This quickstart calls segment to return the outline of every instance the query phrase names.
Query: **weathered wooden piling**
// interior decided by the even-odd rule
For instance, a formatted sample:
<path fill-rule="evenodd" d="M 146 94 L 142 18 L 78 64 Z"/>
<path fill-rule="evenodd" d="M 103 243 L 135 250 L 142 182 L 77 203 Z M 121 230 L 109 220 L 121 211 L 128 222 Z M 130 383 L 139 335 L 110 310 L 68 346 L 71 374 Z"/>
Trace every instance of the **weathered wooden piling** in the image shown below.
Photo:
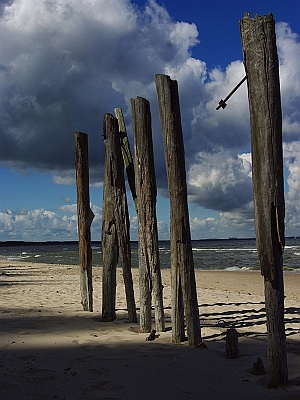
<path fill-rule="evenodd" d="M 128 313 L 129 322 L 137 322 L 136 310 L 131 269 L 131 254 L 129 228 L 129 219 L 124 176 L 124 166 L 121 151 L 118 121 L 112 114 L 105 114 L 103 120 L 103 133 L 105 149 L 105 167 L 102 230 L 103 275 L 103 296 L 102 319 L 107 321 L 115 318 L 115 312 L 114 308 L 115 302 L 115 271 L 119 257 L 123 273 Z"/>
<path fill-rule="evenodd" d="M 124 164 L 126 170 L 127 178 L 130 189 L 135 207 L 137 213 L 138 211 L 137 202 L 137 198 L 135 182 L 135 178 L 134 163 L 130 148 L 126 127 L 122 110 L 121 108 L 115 108 L 114 110 L 116 118 L 118 119 L 120 139 L 121 139 L 121 148 Z"/>
<path fill-rule="evenodd" d="M 116 125 L 116 121 L 112 118 L 110 114 L 105 114 L 103 120 L 103 133 L 105 149 L 104 176 L 103 201 L 102 206 L 102 233 L 101 237 L 102 249 L 103 271 L 102 278 L 102 321 L 113 321 L 116 317 L 115 307 L 116 299 L 116 270 L 118 262 L 118 244 L 115 214 L 115 190 L 114 185 L 118 171 L 118 129 Z"/>
<path fill-rule="evenodd" d="M 171 80 L 169 76 L 159 74 L 155 76 L 161 125 L 162 129 L 170 199 L 170 236 L 171 258 L 172 306 L 172 342 L 180 342 L 184 340 L 184 326 L 183 309 L 185 316 L 188 340 L 190 345 L 198 345 L 201 341 L 201 333 L 199 317 L 193 257 L 190 231 L 188 207 L 183 135 L 182 130 L 177 81 Z"/>
<path fill-rule="evenodd" d="M 229 359 L 235 359 L 239 357 L 239 348 L 238 337 L 238 333 L 236 329 L 230 328 L 232 329 L 227 329 L 226 334 L 226 357 Z"/>
<path fill-rule="evenodd" d="M 93 296 L 92 273 L 92 260 L 91 237 L 90 229 L 94 216 L 94 215 L 90 208 L 89 181 L 88 143 L 88 138 L 87 134 L 80 132 L 75 132 L 75 157 L 76 173 L 77 195 L 78 230 L 79 242 L 80 275 L 81 301 L 84 311 L 93 311 Z"/>
<path fill-rule="evenodd" d="M 156 331 L 164 331 L 165 327 L 163 303 L 163 289 L 161 277 L 158 238 L 156 210 L 156 204 L 157 190 L 153 151 L 151 118 L 150 105 L 148 101 L 140 96 L 135 99 L 131 99 L 132 118 L 133 124 L 135 159 L 135 177 L 138 203 L 139 239 L 139 263 L 140 295 L 140 332 L 150 332 L 152 327 L 151 318 L 151 301 L 153 297 L 155 314 Z"/>
<path fill-rule="evenodd" d="M 284 217 L 285 213 L 284 196 L 282 142 L 282 120 L 279 75 L 279 65 L 276 45 L 275 24 L 272 14 L 261 17 L 257 15 L 252 19 L 247 12 L 240 21 L 240 27 L 246 72 L 248 79 L 248 93 L 250 113 L 252 149 L 252 168 L 256 234 L 256 240 L 262 273 L 264 277 L 268 338 L 268 357 L 270 381 L 270 387 L 286 385 L 288 381 L 288 376 L 284 319 L 283 253 L 285 241 L 284 230 Z"/>

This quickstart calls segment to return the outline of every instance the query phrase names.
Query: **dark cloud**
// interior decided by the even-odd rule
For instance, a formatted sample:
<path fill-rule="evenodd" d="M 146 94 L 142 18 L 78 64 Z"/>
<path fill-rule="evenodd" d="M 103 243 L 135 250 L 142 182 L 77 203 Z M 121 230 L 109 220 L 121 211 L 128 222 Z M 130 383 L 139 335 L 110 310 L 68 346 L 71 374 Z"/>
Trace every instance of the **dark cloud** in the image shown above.
<path fill-rule="evenodd" d="M 7 16 L 2 28 L 7 40 L 3 49 L 0 72 L 2 80 L 1 91 L 1 160 L 8 160 L 17 167 L 29 166 L 36 169 L 63 170 L 72 168 L 74 164 L 74 152 L 73 139 L 74 131 L 83 131 L 89 134 L 90 150 L 90 167 L 98 170 L 100 174 L 93 174 L 99 180 L 102 172 L 103 158 L 102 131 L 102 118 L 105 112 L 113 113 L 114 107 L 122 107 L 127 112 L 129 98 L 149 91 L 148 85 L 152 86 L 153 91 L 154 73 L 163 71 L 165 65 L 173 60 L 181 49 L 178 43 L 171 43 L 169 37 L 175 25 L 168 20 L 166 26 L 161 22 L 157 22 L 158 15 L 148 9 L 147 15 L 142 15 L 127 2 L 118 3 L 121 7 L 120 14 L 114 3 L 106 4 L 106 15 L 89 5 L 67 0 L 64 5 L 57 2 L 43 2 L 37 7 L 34 1 L 26 2 L 27 9 L 21 11 L 18 7 L 21 1 L 15 3 L 15 12 Z M 24 28 L 19 28 L 26 16 L 30 19 Z"/>
<path fill-rule="evenodd" d="M 0 17 L 4 14 L 6 7 L 7 7 L 11 6 L 14 0 L 0 0 Z"/>

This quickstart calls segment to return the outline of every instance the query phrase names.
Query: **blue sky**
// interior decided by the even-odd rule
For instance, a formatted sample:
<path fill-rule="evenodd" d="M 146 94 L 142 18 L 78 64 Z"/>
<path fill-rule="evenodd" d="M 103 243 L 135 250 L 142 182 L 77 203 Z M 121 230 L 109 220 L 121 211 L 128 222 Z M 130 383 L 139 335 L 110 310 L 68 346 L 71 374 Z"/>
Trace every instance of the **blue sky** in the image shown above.
<path fill-rule="evenodd" d="M 115 107 L 122 107 L 130 140 L 132 141 L 130 99 L 140 95 L 150 100 L 158 191 L 157 214 L 160 240 L 169 237 L 169 203 L 154 79 L 155 73 L 165 73 L 178 81 L 185 148 L 192 238 L 254 237 L 249 118 L 246 84 L 242 86 L 229 102 L 226 110 L 214 111 L 218 101 L 228 93 L 244 75 L 239 23 L 245 12 L 262 15 L 272 12 L 276 21 L 277 45 L 279 54 L 283 117 L 284 154 L 286 193 L 286 235 L 300 235 L 300 173 L 300 74 L 299 70 L 300 54 L 300 3 L 296 1 L 247 0 L 202 2 L 196 1 L 164 1 L 94 0 L 90 1 L 58 0 L 37 2 L 33 0 L 0 0 L 0 34 L 3 39 L 0 44 L 0 185 L 0 240 L 77 240 L 75 169 L 74 171 L 74 130 L 83 131 L 89 134 L 90 156 L 91 203 L 95 216 L 92 228 L 92 240 L 99 240 L 101 228 L 103 164 L 102 121 L 105 112 L 113 113 Z M 131 199 L 128 194 L 132 239 L 137 239 L 137 221 Z"/>

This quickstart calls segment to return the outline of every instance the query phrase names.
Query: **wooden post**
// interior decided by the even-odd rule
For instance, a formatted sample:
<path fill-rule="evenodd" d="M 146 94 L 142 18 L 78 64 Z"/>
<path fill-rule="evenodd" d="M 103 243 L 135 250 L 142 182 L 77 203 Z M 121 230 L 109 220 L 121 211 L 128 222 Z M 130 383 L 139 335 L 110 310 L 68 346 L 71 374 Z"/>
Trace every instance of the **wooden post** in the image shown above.
<path fill-rule="evenodd" d="M 257 357 L 257 361 L 254 363 L 253 364 L 252 373 L 255 375 L 263 375 L 265 374 L 265 370 L 263 362 L 261 358 L 259 357 Z"/>
<path fill-rule="evenodd" d="M 151 294 L 153 293 L 156 327 L 156 331 L 164 331 L 165 327 L 163 303 L 163 289 L 161 277 L 158 238 L 156 210 L 156 200 L 157 192 L 153 150 L 151 120 L 150 105 L 148 101 L 140 96 L 135 99 L 131 99 L 132 117 L 134 138 L 135 160 L 135 171 L 138 205 L 139 237 L 140 267 L 140 332 L 151 332 Z"/>
<path fill-rule="evenodd" d="M 118 170 L 118 138 L 115 131 L 116 127 L 112 119 L 109 114 L 105 114 L 103 120 L 103 133 L 105 149 L 104 176 L 103 205 L 102 203 L 102 233 L 101 237 L 102 249 L 103 271 L 102 276 L 102 321 L 112 321 L 116 319 L 115 307 L 116 299 L 116 269 L 118 262 L 118 244 L 115 214 L 115 199 L 114 184 Z"/>
<path fill-rule="evenodd" d="M 177 81 L 172 81 L 169 76 L 158 74 L 155 78 L 164 145 L 165 157 L 167 170 L 170 200 L 170 229 L 171 263 L 172 301 L 172 338 L 173 342 L 179 342 L 184 340 L 183 324 L 182 299 L 183 299 L 188 339 L 190 345 L 198 345 L 201 341 L 201 334 L 194 268 L 191 240 L 187 199 L 186 173 L 185 169 L 184 146 L 182 132 L 178 90 Z"/>
<path fill-rule="evenodd" d="M 115 115 L 118 120 L 119 128 L 119 132 L 121 140 L 121 147 L 123 159 L 126 170 L 128 182 L 131 192 L 132 196 L 135 206 L 136 212 L 138 212 L 137 203 L 137 198 L 135 182 L 135 175 L 133 158 L 131 152 L 127 134 L 126 129 L 123 113 L 121 108 L 114 108 Z"/>
<path fill-rule="evenodd" d="M 229 359 L 235 359 L 239 357 L 239 349 L 238 336 L 238 332 L 235 330 L 237 329 L 227 329 L 226 336 L 226 357 Z"/>
<path fill-rule="evenodd" d="M 103 274 L 107 273 L 110 277 L 103 281 L 103 284 L 107 283 L 103 291 L 103 302 L 106 296 L 114 296 L 115 303 L 115 288 L 111 287 L 115 284 L 115 270 L 119 254 L 123 273 L 128 313 L 129 322 L 137 322 L 136 310 L 131 269 L 131 254 L 129 230 L 129 219 L 124 178 L 123 167 L 123 162 L 121 152 L 118 120 L 110 114 L 105 114 L 103 121 L 103 132 L 105 148 L 105 166 L 103 216 L 102 231 Z M 105 310 L 102 311 L 105 318 L 115 318 L 114 314 L 110 311 L 113 305 L 111 299 L 111 305 Z"/>
<path fill-rule="evenodd" d="M 91 237 L 90 229 L 94 216 L 94 215 L 90 208 L 89 181 L 88 147 L 88 138 L 87 134 L 80 132 L 75 132 L 75 156 L 76 172 L 77 194 L 78 229 L 79 243 L 80 275 L 81 301 L 84 310 L 93 312 L 93 297 L 92 274 L 92 260 Z"/>
<path fill-rule="evenodd" d="M 270 380 L 270 386 L 275 387 L 287 384 L 288 378 L 285 329 L 284 324 L 284 296 L 283 273 L 283 260 L 282 256 L 285 242 L 284 231 L 284 216 L 285 212 L 284 199 L 282 142 L 282 120 L 279 75 L 279 65 L 276 45 L 275 24 L 272 14 L 261 17 L 256 15 L 253 19 L 246 13 L 240 21 L 240 26 L 246 73 L 248 78 L 248 90 L 251 130 L 253 183 L 256 233 L 256 240 L 262 273 L 264 277 L 268 338 L 268 357 Z"/>

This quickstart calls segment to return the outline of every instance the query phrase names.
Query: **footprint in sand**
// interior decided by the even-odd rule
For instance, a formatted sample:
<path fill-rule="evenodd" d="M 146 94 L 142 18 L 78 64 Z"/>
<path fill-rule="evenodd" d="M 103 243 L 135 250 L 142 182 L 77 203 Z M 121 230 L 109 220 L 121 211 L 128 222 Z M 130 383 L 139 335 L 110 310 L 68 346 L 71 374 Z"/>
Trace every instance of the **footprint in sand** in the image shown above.
<path fill-rule="evenodd" d="M 125 386 L 121 383 L 120 382 L 106 381 L 101 381 L 103 382 L 99 382 L 96 384 L 91 386 L 92 389 L 101 390 L 107 390 L 105 391 L 114 390 L 120 390 L 124 389 Z"/>
<path fill-rule="evenodd" d="M 128 341 L 128 338 L 124 339 L 125 338 L 121 335 L 119 336 L 109 336 L 106 341 L 109 342 L 115 342 L 126 341 L 124 340 Z"/>
<path fill-rule="evenodd" d="M 54 379 L 54 371 L 48 370 L 50 369 L 36 368 L 31 368 L 27 370 L 22 372 L 22 374 L 27 376 L 33 380 L 38 381 L 36 380 L 43 381 L 50 381 Z"/>
<path fill-rule="evenodd" d="M 75 358 L 75 361 L 82 362 L 80 363 L 85 363 L 89 361 L 94 358 L 96 357 L 91 355 L 86 355 L 88 356 L 84 356 Z"/>
<path fill-rule="evenodd" d="M 25 361 L 32 360 L 33 357 L 30 355 L 21 355 L 23 356 L 18 356 L 15 358 L 21 361 Z"/>
<path fill-rule="evenodd" d="M 102 397 L 101 400 L 124 400 L 124 398 L 110 397 L 111 396 L 107 397 Z"/>
<path fill-rule="evenodd" d="M 4 392 L 4 390 L 9 390 L 14 389 L 18 387 L 18 385 L 10 382 L 2 382 L 1 384 L 1 388 Z"/>
<path fill-rule="evenodd" d="M 85 340 L 80 340 L 74 339 L 76 340 L 72 340 L 72 344 L 73 343 L 77 345 L 81 345 L 79 346 L 87 344 L 91 341 L 89 339 Z"/>
<path fill-rule="evenodd" d="M 109 373 L 111 370 L 109 368 L 105 368 L 104 367 L 100 368 L 94 368 L 89 370 L 88 373 L 91 374 L 101 376 L 105 374 L 105 373 Z"/>

